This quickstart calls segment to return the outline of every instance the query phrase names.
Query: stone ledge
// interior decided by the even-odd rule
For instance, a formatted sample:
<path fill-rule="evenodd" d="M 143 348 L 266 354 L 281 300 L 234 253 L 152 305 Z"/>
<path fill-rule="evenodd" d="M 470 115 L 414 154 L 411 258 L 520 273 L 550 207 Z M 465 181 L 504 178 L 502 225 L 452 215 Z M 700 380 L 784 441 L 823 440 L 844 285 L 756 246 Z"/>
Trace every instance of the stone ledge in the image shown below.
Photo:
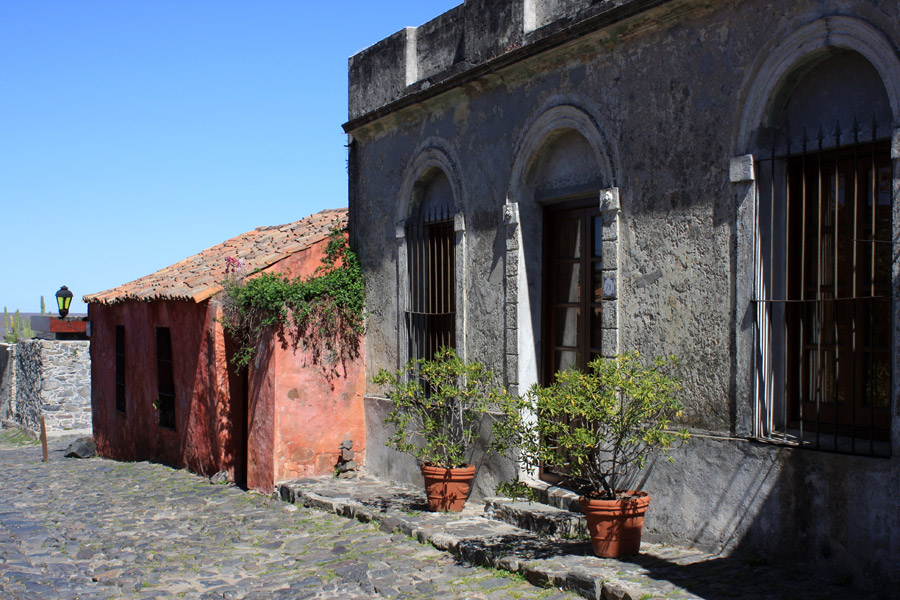
<path fill-rule="evenodd" d="M 521 575 L 534 585 L 570 591 L 592 600 L 611 599 L 633 599 L 674 595 L 687 600 L 697 597 L 667 581 L 657 581 L 647 576 L 643 567 L 629 562 L 595 558 L 585 540 L 553 539 L 490 517 L 493 512 L 510 510 L 524 516 L 528 503 L 516 503 L 503 499 L 490 499 L 488 505 L 470 501 L 461 513 L 427 513 L 424 492 L 405 486 L 386 483 L 363 477 L 353 480 L 342 480 L 328 477 L 286 481 L 276 485 L 283 500 L 327 511 L 363 522 L 374 522 L 385 532 L 398 531 L 423 543 L 429 543 L 438 549 L 452 553 L 464 561 Z M 533 512 L 560 519 L 565 511 L 537 503 L 530 503 Z M 655 545 L 645 544 L 648 553 L 652 554 Z"/>
<path fill-rule="evenodd" d="M 462 561 L 519 575 L 536 586 L 554 587 L 594 600 L 632 600 L 651 599 L 688 600 L 732 598 L 739 600 L 787 600 L 818 597 L 834 600 L 873 600 L 884 595 L 822 581 L 797 568 L 781 568 L 756 561 L 718 555 L 687 548 L 643 542 L 640 555 L 616 560 L 595 558 L 587 541 L 567 538 L 554 539 L 488 517 L 490 510 L 486 505 L 470 501 L 461 513 L 444 514 L 427 512 L 424 492 L 419 488 L 384 482 L 363 476 L 356 479 L 325 477 L 294 480 L 280 483 L 276 487 L 283 499 L 377 525 L 384 532 L 397 532 L 455 555 Z M 529 482 L 547 501 L 567 507 L 578 499 L 571 492 L 539 482 Z M 552 508 L 523 502 L 519 509 L 555 515 Z M 493 498 L 496 507 L 504 504 Z"/>

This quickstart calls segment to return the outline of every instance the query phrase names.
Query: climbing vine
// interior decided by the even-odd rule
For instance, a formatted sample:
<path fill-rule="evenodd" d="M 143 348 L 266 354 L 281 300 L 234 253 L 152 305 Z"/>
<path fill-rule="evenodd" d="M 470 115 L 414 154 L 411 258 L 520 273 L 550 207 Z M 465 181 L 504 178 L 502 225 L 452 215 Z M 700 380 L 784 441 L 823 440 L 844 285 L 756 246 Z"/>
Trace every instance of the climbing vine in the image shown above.
<path fill-rule="evenodd" d="M 331 365 L 357 356 L 364 325 L 364 279 L 357 257 L 348 246 L 343 230 L 337 229 L 331 231 L 322 263 L 309 278 L 290 278 L 282 274 L 256 271 L 247 275 L 242 261 L 229 257 L 224 282 L 224 314 L 219 320 L 236 345 L 231 362 L 239 368 L 246 368 L 254 358 L 262 340 L 274 332 L 282 344 L 296 347 L 301 344 L 312 353 L 313 360 L 318 363 L 323 359 Z"/>

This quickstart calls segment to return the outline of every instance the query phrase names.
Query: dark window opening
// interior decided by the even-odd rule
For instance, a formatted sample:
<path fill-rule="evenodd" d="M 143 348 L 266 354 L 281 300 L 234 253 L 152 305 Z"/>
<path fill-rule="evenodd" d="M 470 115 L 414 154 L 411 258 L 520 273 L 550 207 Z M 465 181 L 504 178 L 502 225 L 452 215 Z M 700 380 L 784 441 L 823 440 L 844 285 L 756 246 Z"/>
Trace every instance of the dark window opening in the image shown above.
<path fill-rule="evenodd" d="M 125 337 L 125 327 L 121 325 L 115 325 L 115 404 L 116 410 L 124 414 L 126 411 L 126 360 Z"/>
<path fill-rule="evenodd" d="M 407 253 L 409 284 L 409 298 L 407 314 L 408 344 L 408 354 L 411 359 L 432 359 L 441 347 L 455 348 L 456 342 L 455 331 L 456 317 L 455 238 L 454 224 L 452 219 L 415 225 L 407 227 Z"/>
<path fill-rule="evenodd" d="M 156 405 L 160 426 L 172 429 L 176 428 L 175 411 L 175 391 L 172 348 L 171 342 L 170 329 L 166 327 L 156 327 L 157 355 L 158 397 Z"/>
<path fill-rule="evenodd" d="M 544 328 L 542 384 L 551 384 L 555 372 L 573 367 L 584 369 L 591 360 L 601 355 L 602 331 L 602 219 L 596 199 L 545 208 L 543 275 L 543 318 Z"/>
<path fill-rule="evenodd" d="M 760 405 L 757 427 L 760 437 L 776 438 L 819 449 L 872 454 L 889 454 L 891 368 L 892 178 L 889 142 L 883 140 L 861 141 L 858 127 L 844 137 L 852 142 L 842 146 L 839 126 L 831 149 L 822 149 L 824 136 L 798 140 L 799 151 L 757 162 L 759 192 L 756 284 L 760 303 L 756 312 L 758 329 L 757 382 Z"/>

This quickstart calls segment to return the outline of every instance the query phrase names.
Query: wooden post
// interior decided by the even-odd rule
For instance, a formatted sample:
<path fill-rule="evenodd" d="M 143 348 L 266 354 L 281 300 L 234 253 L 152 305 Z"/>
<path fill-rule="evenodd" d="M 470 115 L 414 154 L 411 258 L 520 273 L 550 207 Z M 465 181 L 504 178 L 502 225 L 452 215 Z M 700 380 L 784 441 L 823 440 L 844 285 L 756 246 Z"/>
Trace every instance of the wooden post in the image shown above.
<path fill-rule="evenodd" d="M 43 454 L 43 462 L 47 463 L 49 459 L 48 450 L 48 446 L 46 428 L 45 423 L 45 419 L 42 414 L 40 418 L 40 423 L 41 431 L 40 431 Z"/>

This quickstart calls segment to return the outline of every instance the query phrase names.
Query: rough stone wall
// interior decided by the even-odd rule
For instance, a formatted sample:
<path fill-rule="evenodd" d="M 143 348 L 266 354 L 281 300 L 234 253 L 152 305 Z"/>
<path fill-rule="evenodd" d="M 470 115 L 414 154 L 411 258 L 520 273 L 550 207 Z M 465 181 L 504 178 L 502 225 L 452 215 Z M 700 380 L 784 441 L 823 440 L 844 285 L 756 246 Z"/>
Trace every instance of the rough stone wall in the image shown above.
<path fill-rule="evenodd" d="M 0 420 L 4 420 L 10 418 L 10 403 L 11 393 L 14 371 L 11 367 L 12 361 L 10 360 L 13 346 L 6 344 L 0 344 Z"/>
<path fill-rule="evenodd" d="M 36 340 L 27 340 L 18 343 L 15 355 L 16 382 L 15 399 L 15 405 L 13 409 L 13 416 L 15 421 L 33 430 L 39 430 L 42 399 L 42 341 Z"/>
<path fill-rule="evenodd" d="M 46 427 L 50 431 L 61 431 L 73 429 L 90 429 L 92 425 L 91 406 L 91 358 L 89 341 L 41 341 L 41 398 Z"/>
<path fill-rule="evenodd" d="M 41 413 L 45 418 L 45 424 L 49 433 L 77 429 L 89 429 L 91 425 L 90 384 L 90 341 L 62 341 L 33 339 L 6 346 L 9 358 L 0 388 L 0 418 L 9 418 L 35 431 L 39 430 Z"/>

